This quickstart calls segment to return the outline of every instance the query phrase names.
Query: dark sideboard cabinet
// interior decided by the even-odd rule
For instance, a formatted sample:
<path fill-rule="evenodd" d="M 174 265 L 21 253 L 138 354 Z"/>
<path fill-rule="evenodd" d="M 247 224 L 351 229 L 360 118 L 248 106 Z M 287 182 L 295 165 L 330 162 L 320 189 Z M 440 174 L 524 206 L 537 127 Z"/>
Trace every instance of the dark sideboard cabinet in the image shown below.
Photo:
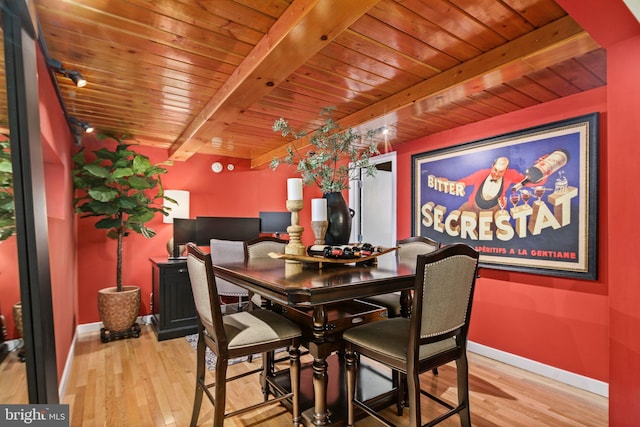
<path fill-rule="evenodd" d="M 186 260 L 171 260 L 160 258 L 150 258 L 152 265 L 152 323 L 158 340 L 170 339 L 187 335 L 197 333 L 197 316 L 188 273 Z"/>

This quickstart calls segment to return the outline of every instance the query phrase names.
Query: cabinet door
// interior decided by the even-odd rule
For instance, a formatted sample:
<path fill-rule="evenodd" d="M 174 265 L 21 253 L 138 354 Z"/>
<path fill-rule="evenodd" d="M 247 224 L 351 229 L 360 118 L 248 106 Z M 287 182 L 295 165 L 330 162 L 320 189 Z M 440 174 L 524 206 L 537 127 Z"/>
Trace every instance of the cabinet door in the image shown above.
<path fill-rule="evenodd" d="M 187 326 L 196 326 L 196 311 L 192 291 L 186 266 L 182 267 L 166 269 L 161 285 L 165 289 L 161 289 L 164 309 L 162 313 L 163 319 L 163 325 L 170 329 Z"/>
<path fill-rule="evenodd" d="M 153 293 L 152 302 L 153 306 L 152 313 L 152 323 L 157 336 L 158 340 L 170 339 L 196 333 L 197 329 L 197 316 L 187 269 L 186 262 L 177 263 L 173 262 L 159 262 L 152 259 L 152 281 Z"/>

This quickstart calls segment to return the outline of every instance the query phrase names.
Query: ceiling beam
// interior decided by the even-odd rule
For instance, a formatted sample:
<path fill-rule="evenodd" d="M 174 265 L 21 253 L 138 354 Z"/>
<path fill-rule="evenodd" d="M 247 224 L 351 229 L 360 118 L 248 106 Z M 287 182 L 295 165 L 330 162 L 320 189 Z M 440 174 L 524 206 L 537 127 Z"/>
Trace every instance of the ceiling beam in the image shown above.
<path fill-rule="evenodd" d="M 369 128 L 376 128 L 385 125 L 393 125 L 400 116 L 412 115 L 416 116 L 427 111 L 432 100 L 437 97 L 447 97 L 447 102 L 453 97 L 465 97 L 499 85 L 532 71 L 538 70 L 599 48 L 596 42 L 569 16 L 566 16 L 452 68 L 341 119 L 338 122 L 343 129 L 364 125 Z M 251 164 L 253 168 L 259 167 L 287 154 L 287 148 L 290 144 L 285 145 L 253 159 Z M 297 149 L 303 151 L 310 145 L 308 137 L 297 142 Z"/>
<path fill-rule="evenodd" d="M 291 4 L 224 84 L 171 146 L 169 153 L 171 160 L 186 160 L 198 151 L 202 145 L 212 143 L 208 140 L 198 135 L 221 135 L 225 128 L 234 122 L 237 117 L 270 92 L 310 58 L 327 45 L 380 0 L 359 0 L 355 1 L 335 0 L 295 0 Z"/>

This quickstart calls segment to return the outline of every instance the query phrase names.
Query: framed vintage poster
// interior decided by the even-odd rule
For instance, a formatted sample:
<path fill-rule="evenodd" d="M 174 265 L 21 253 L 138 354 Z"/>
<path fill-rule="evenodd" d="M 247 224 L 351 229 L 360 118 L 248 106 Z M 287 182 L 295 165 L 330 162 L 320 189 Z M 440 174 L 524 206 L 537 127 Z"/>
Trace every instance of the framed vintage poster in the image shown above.
<path fill-rule="evenodd" d="M 480 263 L 484 267 L 596 280 L 597 198 L 598 113 L 575 118 L 440 150 L 412 155 L 412 234 L 431 238 L 444 244 L 465 243 L 480 251 Z"/>

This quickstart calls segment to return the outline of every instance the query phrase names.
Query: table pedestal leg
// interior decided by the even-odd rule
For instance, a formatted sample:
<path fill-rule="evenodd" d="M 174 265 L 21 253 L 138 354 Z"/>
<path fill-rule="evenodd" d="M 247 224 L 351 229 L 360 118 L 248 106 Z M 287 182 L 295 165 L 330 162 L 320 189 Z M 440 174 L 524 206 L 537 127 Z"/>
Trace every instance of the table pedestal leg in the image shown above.
<path fill-rule="evenodd" d="M 313 370 L 314 405 L 313 418 L 313 425 L 320 426 L 325 425 L 329 423 L 329 415 L 327 407 L 327 392 L 328 376 L 327 371 L 328 365 L 326 360 L 327 356 L 324 345 L 326 337 L 327 314 L 325 304 L 314 307 L 312 318 L 314 341 L 314 345 L 309 346 L 314 359 Z"/>
<path fill-rule="evenodd" d="M 314 359 L 313 366 L 313 377 L 314 399 L 314 407 L 313 424 L 319 426 L 328 424 L 329 420 L 327 408 L 327 385 L 328 381 L 327 370 L 327 363 L 325 359 Z"/>

